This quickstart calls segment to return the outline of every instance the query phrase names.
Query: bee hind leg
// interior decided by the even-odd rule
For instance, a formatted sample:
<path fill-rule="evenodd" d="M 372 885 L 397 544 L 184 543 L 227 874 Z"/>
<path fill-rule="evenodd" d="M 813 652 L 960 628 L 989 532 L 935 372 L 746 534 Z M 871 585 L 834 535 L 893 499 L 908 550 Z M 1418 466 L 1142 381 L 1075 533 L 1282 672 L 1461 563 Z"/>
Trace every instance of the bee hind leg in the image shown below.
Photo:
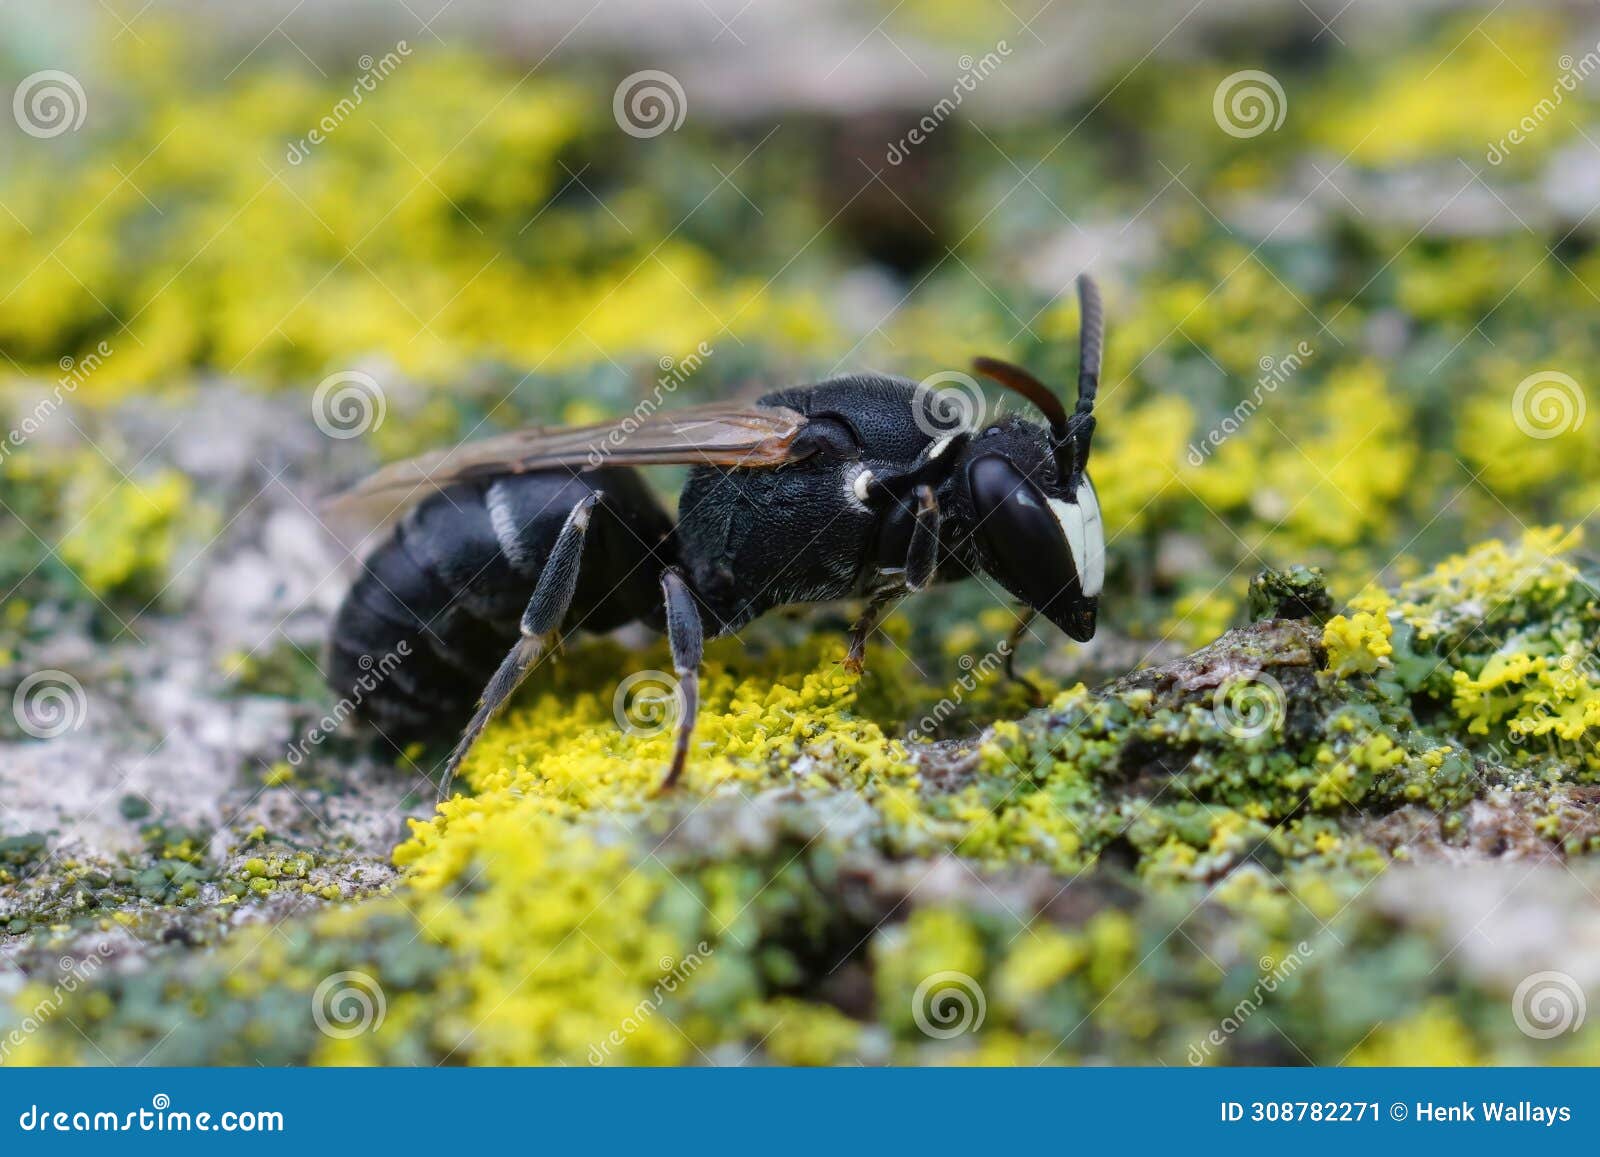
<path fill-rule="evenodd" d="M 703 652 L 704 630 L 693 593 L 677 570 L 670 568 L 662 572 L 661 585 L 665 607 L 668 638 L 679 692 L 679 714 L 675 724 L 674 748 L 670 768 L 659 789 L 664 792 L 673 788 L 681 776 L 685 766 L 698 711 L 699 689 L 698 674 Z"/>
<path fill-rule="evenodd" d="M 571 606 L 576 589 L 590 517 L 601 496 L 597 491 L 573 507 L 561 529 L 521 619 L 519 638 L 490 680 L 479 699 L 477 709 L 448 758 L 440 789 L 440 799 L 447 798 L 459 765 L 489 722 L 496 716 L 552 642 L 559 640 L 559 629 Z"/>

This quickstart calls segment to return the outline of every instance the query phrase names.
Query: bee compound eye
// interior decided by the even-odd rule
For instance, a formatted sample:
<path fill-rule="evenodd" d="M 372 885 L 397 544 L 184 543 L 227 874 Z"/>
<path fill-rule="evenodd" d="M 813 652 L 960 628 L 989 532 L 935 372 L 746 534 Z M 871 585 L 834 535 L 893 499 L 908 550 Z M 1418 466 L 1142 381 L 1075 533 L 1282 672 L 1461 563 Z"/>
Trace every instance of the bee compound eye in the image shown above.
<path fill-rule="evenodd" d="M 1041 610 L 1069 588 L 1077 587 L 1077 573 L 1071 548 L 1057 520 L 1039 489 L 1008 460 L 998 455 L 986 455 L 973 462 L 968 474 L 977 522 L 977 534 L 993 564 L 997 577 L 1009 591 Z"/>

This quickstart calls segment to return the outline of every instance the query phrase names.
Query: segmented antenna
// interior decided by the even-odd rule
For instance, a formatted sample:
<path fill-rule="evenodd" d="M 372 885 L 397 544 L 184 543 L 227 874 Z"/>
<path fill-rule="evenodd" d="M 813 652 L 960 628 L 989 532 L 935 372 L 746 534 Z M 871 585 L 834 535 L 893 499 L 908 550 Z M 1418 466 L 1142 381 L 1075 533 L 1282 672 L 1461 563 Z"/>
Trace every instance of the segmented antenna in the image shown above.
<path fill-rule="evenodd" d="M 1078 277 L 1077 286 L 1080 305 L 1080 349 L 1077 405 L 1068 423 L 1068 435 L 1075 448 L 1075 474 L 1080 477 L 1086 464 L 1095 425 L 1093 410 L 1097 394 L 1102 363 L 1104 332 L 1103 307 L 1098 287 L 1086 273 Z"/>
<path fill-rule="evenodd" d="M 971 362 L 974 370 L 1029 400 L 1044 414 L 1055 438 L 1059 439 L 1067 437 L 1069 417 L 1060 399 L 1045 385 L 1023 368 L 993 358 L 979 357 Z"/>

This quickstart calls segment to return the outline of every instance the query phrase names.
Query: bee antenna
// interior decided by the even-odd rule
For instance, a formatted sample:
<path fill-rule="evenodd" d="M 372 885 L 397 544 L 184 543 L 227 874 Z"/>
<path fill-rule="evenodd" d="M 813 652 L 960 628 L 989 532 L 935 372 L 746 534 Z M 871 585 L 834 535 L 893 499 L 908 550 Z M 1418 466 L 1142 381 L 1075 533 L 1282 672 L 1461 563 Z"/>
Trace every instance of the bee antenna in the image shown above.
<path fill-rule="evenodd" d="M 1067 424 L 1068 436 L 1076 452 L 1076 471 L 1080 473 L 1086 464 L 1095 423 L 1093 410 L 1097 395 L 1103 355 L 1104 325 L 1102 301 L 1097 285 L 1086 273 L 1077 278 L 1077 287 L 1081 313 L 1078 397 L 1074 413 Z"/>
<path fill-rule="evenodd" d="M 974 371 L 1021 395 L 1036 406 L 1047 418 L 1054 440 L 1059 441 L 1069 436 L 1069 418 L 1061 401 L 1055 393 L 1023 368 L 1000 360 L 986 357 L 978 357 L 971 362 Z"/>

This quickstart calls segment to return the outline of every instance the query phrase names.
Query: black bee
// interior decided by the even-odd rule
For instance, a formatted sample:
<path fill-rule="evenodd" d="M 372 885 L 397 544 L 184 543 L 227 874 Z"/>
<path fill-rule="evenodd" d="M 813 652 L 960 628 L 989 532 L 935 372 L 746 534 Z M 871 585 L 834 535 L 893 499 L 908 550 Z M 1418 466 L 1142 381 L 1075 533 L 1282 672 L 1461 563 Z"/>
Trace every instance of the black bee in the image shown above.
<path fill-rule="evenodd" d="M 911 591 L 985 572 L 1028 608 L 1013 643 L 1036 611 L 1080 642 L 1093 637 L 1105 566 L 1101 511 L 1087 471 L 1103 342 L 1102 306 L 1094 282 L 1082 276 L 1079 382 L 1074 412 L 1026 370 L 981 358 L 973 369 L 1024 396 L 1045 415 L 1048 427 L 1008 414 L 978 428 L 950 427 L 941 396 L 905 379 L 857 374 L 769 393 L 750 405 L 712 404 L 585 428 L 523 430 L 389 466 L 350 492 L 348 500 L 418 501 L 371 557 L 339 610 L 332 629 L 330 684 L 348 697 L 382 656 L 388 679 L 355 700 L 361 713 L 390 735 L 413 739 L 466 725 L 445 772 L 444 791 L 468 749 L 548 647 L 577 628 L 602 633 L 636 620 L 667 632 L 682 705 L 665 788 L 680 778 L 694 726 L 703 638 L 731 633 L 772 607 L 863 597 L 868 605 L 852 629 L 846 664 L 859 672 L 869 634 L 890 605 Z M 691 464 L 675 524 L 633 467 L 658 464 Z"/>

